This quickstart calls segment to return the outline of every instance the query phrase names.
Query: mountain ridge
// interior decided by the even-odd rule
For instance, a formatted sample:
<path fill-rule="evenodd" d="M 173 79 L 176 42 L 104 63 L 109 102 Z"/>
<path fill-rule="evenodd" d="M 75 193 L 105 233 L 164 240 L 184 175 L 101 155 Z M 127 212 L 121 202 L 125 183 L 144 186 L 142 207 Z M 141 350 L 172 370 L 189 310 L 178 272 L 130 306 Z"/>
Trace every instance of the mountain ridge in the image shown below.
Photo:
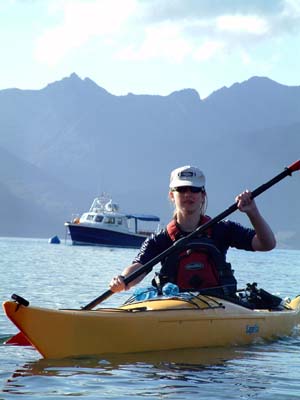
<path fill-rule="evenodd" d="M 209 207 L 208 212 L 212 215 L 233 201 L 236 194 L 247 186 L 253 188 L 299 157 L 300 99 L 300 87 L 287 87 L 267 78 L 253 77 L 246 81 L 215 92 L 203 100 L 195 89 L 187 88 L 173 92 L 166 96 L 128 94 L 124 96 L 115 96 L 99 86 L 89 78 L 82 79 L 74 73 L 39 90 L 7 89 L 0 91 L 0 126 L 2 133 L 0 137 L 0 150 L 8 152 L 16 158 L 10 165 L 18 165 L 17 159 L 34 167 L 39 173 L 39 179 L 31 182 L 31 201 L 37 208 L 37 198 L 45 199 L 45 204 L 40 211 L 47 210 L 47 217 L 54 221 L 60 233 L 64 222 L 71 214 L 86 211 L 94 197 L 102 191 L 110 192 L 125 211 L 153 213 L 160 215 L 166 224 L 172 213 L 167 201 L 168 179 L 170 171 L 180 165 L 193 164 L 203 168 L 208 179 Z M 296 212 L 297 183 L 299 179 L 295 176 L 288 186 L 284 183 L 286 197 L 280 200 L 267 193 L 261 207 L 276 232 L 294 232 L 295 240 L 289 238 L 289 242 L 300 249 L 299 219 Z M 0 173 L 0 182 L 4 188 L 13 188 L 13 178 Z M 18 170 L 27 169 L 21 166 L 13 171 L 20 182 L 24 178 Z M 24 200 L 19 193 L 15 199 L 21 209 Z M 49 224 L 49 229 L 43 228 L 43 237 L 49 231 L 49 236 L 55 233 Z M 38 223 L 32 220 L 32 231 L 38 234 Z M 10 228 L 8 222 L 0 230 L 2 236 Z M 63 205 L 58 213 L 54 198 Z M 47 185 L 51 188 L 52 196 L 47 197 Z M 282 210 L 286 210 L 291 221 L 287 221 Z M 7 201 L 2 200 L 1 206 L 8 208 Z M 244 219 L 237 213 L 233 219 Z M 5 171 L 4 157 L 0 165 Z"/>

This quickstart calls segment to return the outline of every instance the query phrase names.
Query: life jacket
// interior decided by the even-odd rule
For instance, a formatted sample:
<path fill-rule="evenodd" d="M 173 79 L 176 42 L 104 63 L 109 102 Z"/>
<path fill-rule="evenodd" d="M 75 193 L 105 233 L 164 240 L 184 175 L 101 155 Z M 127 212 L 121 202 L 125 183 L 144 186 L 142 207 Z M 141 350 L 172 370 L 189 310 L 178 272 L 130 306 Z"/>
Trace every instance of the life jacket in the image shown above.
<path fill-rule="evenodd" d="M 159 281 L 162 286 L 169 281 L 179 286 L 180 291 L 193 290 L 200 290 L 212 288 L 216 288 L 214 294 L 230 295 L 236 292 L 236 282 L 230 264 L 226 262 L 224 257 L 216 246 L 211 237 L 212 230 L 209 228 L 205 235 L 198 236 L 191 238 L 189 242 L 180 246 L 162 261 L 162 267 L 159 274 Z M 182 237 L 182 232 L 174 219 L 167 226 L 166 231 L 173 242 Z M 211 219 L 207 216 L 202 216 L 199 224 L 202 225 Z"/>

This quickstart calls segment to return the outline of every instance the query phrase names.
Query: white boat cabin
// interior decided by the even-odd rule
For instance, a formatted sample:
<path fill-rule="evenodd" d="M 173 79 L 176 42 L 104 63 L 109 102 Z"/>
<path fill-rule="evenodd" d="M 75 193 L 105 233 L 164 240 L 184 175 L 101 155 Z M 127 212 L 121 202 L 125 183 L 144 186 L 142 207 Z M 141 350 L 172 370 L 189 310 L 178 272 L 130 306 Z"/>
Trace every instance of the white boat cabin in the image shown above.
<path fill-rule="evenodd" d="M 139 231 L 137 220 L 146 221 L 154 221 L 159 222 L 160 220 L 157 216 L 140 214 L 124 214 L 119 212 L 119 206 L 111 200 L 107 201 L 107 198 L 99 197 L 94 199 L 89 211 L 82 214 L 80 218 L 75 218 L 72 222 L 96 228 L 100 228 L 113 230 L 121 232 L 128 232 L 133 231 L 135 234 L 148 235 L 154 231 Z M 134 220 L 134 226 L 132 227 L 129 221 Z"/>

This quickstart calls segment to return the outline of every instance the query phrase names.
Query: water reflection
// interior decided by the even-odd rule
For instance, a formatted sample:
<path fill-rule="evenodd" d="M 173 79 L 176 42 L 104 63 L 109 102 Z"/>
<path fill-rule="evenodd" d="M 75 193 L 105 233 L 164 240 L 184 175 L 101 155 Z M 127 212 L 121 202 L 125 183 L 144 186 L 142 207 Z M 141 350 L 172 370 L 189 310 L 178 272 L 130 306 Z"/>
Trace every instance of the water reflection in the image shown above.
<path fill-rule="evenodd" d="M 104 357 L 72 358 L 57 360 L 51 360 L 41 359 L 37 361 L 31 361 L 16 369 L 14 373 L 7 381 L 4 389 L 5 393 L 29 394 L 33 384 L 36 391 L 46 396 L 52 391 L 51 382 L 56 385 L 60 382 L 61 388 L 66 394 L 67 387 L 71 385 L 73 393 L 76 387 L 77 395 L 87 395 L 94 385 L 109 383 L 113 377 L 115 384 L 114 391 L 121 393 L 122 389 L 129 393 L 131 387 L 137 392 L 148 397 L 155 392 L 157 396 L 161 396 L 165 393 L 173 392 L 175 397 L 181 393 L 191 396 L 191 389 L 194 385 L 207 384 L 220 381 L 219 377 L 226 368 L 226 364 L 231 360 L 237 360 L 244 357 L 244 352 L 239 348 L 216 348 L 212 349 L 194 349 L 141 353 L 136 354 L 108 355 Z M 76 380 L 82 383 L 76 386 Z M 44 387 L 47 382 L 48 388 Z"/>
<path fill-rule="evenodd" d="M 215 348 L 193 349 L 172 350 L 156 352 L 135 353 L 125 354 L 114 354 L 102 356 L 70 358 L 62 359 L 43 359 L 29 362 L 15 372 L 13 376 L 46 375 L 59 375 L 63 374 L 68 375 L 73 373 L 80 374 L 88 373 L 92 370 L 107 371 L 114 370 L 132 365 L 150 365 L 153 367 L 157 367 L 165 371 L 169 369 L 183 369 L 197 370 L 212 366 L 224 365 L 228 360 L 237 359 L 243 357 L 243 352 L 238 348 Z"/>
<path fill-rule="evenodd" d="M 284 393 L 285 399 L 293 399 L 285 392 L 294 385 L 293 392 L 299 394 L 298 382 L 299 372 L 298 366 L 300 343 L 299 337 L 282 339 L 272 344 L 256 345 L 230 348 L 194 349 L 158 352 L 115 355 L 107 355 L 100 357 L 72 358 L 57 360 L 48 360 L 42 359 L 25 363 L 22 367 L 16 369 L 14 373 L 7 381 L 4 389 L 4 393 L 27 395 L 29 400 L 33 389 L 41 398 L 55 394 L 55 399 L 73 395 L 101 399 L 113 398 L 130 399 L 136 396 L 141 396 L 149 399 L 160 398 L 185 399 L 193 396 L 198 397 L 219 399 L 232 398 L 244 398 L 255 397 L 258 393 L 263 396 L 266 391 L 273 390 Z M 281 358 L 285 357 L 289 351 L 291 366 L 298 375 L 297 379 L 279 367 Z"/>

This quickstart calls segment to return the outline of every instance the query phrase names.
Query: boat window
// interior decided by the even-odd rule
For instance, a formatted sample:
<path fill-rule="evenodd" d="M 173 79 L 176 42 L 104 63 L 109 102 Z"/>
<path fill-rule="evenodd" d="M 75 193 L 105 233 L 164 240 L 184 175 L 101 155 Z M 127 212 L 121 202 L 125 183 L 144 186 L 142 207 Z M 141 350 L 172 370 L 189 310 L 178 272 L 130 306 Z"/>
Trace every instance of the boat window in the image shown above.
<path fill-rule="evenodd" d="M 104 222 L 108 224 L 115 224 L 115 218 L 113 217 L 106 217 Z"/>
<path fill-rule="evenodd" d="M 118 225 L 122 225 L 123 221 L 122 218 L 117 218 L 117 223 Z"/>
<path fill-rule="evenodd" d="M 89 214 L 86 219 L 89 220 L 93 220 L 94 216 L 94 215 Z"/>
<path fill-rule="evenodd" d="M 103 220 L 103 216 L 99 215 L 97 215 L 95 219 L 96 222 L 102 222 Z"/>

